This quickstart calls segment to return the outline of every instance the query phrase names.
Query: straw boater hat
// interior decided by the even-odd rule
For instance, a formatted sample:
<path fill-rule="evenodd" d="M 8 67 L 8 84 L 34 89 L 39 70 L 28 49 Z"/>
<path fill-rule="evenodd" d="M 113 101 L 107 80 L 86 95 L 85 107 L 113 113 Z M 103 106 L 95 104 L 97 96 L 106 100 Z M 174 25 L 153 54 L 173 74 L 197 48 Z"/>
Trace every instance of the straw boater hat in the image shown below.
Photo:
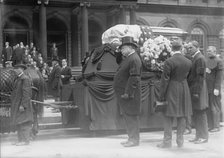
<path fill-rule="evenodd" d="M 126 36 L 121 39 L 122 43 L 119 48 L 120 48 L 125 45 L 131 45 L 135 47 L 136 49 L 138 46 L 136 42 L 135 42 L 133 37 L 129 36 Z"/>

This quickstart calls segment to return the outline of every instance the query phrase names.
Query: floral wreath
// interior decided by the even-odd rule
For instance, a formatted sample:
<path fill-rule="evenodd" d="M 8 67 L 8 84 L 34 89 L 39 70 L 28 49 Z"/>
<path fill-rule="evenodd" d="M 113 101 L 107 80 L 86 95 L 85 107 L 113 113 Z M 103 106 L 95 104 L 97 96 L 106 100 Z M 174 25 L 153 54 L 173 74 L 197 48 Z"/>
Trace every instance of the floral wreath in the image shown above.
<path fill-rule="evenodd" d="M 164 61 L 170 57 L 171 51 L 171 42 L 165 37 L 161 35 L 159 36 L 152 39 L 153 38 L 151 38 L 144 42 L 143 46 L 140 49 L 140 56 L 142 60 L 144 66 L 147 70 L 152 71 L 163 71 L 164 63 Z"/>

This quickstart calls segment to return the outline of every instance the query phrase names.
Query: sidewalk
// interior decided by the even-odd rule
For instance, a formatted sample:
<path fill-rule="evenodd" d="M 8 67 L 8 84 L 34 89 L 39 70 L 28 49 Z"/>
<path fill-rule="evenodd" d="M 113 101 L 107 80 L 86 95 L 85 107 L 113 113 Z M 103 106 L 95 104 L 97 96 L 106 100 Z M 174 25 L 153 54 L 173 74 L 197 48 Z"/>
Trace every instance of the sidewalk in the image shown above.
<path fill-rule="evenodd" d="M 173 135 L 173 147 L 169 149 L 161 149 L 156 147 L 157 143 L 161 143 L 163 135 L 163 131 L 147 132 L 141 132 L 141 139 L 140 146 L 137 147 L 125 148 L 120 145 L 120 142 L 127 139 L 127 135 L 125 134 L 108 135 L 96 133 L 94 136 L 92 132 L 84 133 L 78 129 L 73 128 L 44 130 L 41 130 L 39 134 L 37 139 L 28 146 L 14 146 L 10 144 L 16 139 L 16 134 L 7 134 L 1 135 L 1 158 L 70 158 L 224 158 L 224 127 L 222 127 L 220 132 L 215 133 L 211 133 L 209 137 L 209 142 L 204 144 L 195 144 L 188 142 L 188 140 L 194 138 L 195 131 L 193 129 L 193 133 L 189 135 L 185 135 L 185 142 L 183 148 L 177 148 L 175 141 L 176 135 Z"/>

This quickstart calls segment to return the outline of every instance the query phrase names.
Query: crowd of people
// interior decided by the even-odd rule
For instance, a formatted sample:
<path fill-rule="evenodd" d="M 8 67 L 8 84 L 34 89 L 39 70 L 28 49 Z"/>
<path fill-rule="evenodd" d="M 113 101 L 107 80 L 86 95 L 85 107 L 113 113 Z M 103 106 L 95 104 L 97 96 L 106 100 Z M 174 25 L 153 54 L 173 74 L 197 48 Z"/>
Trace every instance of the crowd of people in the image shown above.
<path fill-rule="evenodd" d="M 164 62 L 164 70 L 163 70 L 160 82 L 160 93 L 156 102 L 156 106 L 162 114 L 164 123 L 164 132 L 163 143 L 156 145 L 160 148 L 170 148 L 172 145 L 172 135 L 173 119 L 177 120 L 176 142 L 178 147 L 183 147 L 184 141 L 183 135 L 187 128 L 191 134 L 191 127 L 193 123 L 196 130 L 195 137 L 188 141 L 199 144 L 208 142 L 209 136 L 209 132 L 218 132 L 220 129 L 221 105 L 221 82 L 223 79 L 223 71 L 224 69 L 223 62 L 218 55 L 215 46 L 209 46 L 207 50 L 207 59 L 200 51 L 200 47 L 198 41 L 193 41 L 183 44 L 182 39 L 176 39 L 171 42 L 172 48 L 171 57 Z M 119 47 L 121 51 L 122 57 L 118 68 L 114 78 L 114 89 L 116 94 L 118 105 L 120 106 L 126 125 L 126 129 L 128 136 L 128 140 L 120 143 L 125 147 L 139 146 L 139 118 L 141 101 L 140 80 L 142 66 L 140 58 L 137 54 L 138 48 L 132 37 L 123 37 L 121 46 Z"/>
<path fill-rule="evenodd" d="M 223 71 L 224 69 L 223 62 L 217 54 L 216 46 L 209 46 L 207 50 L 207 59 L 200 51 L 198 41 L 191 41 L 185 44 L 178 38 L 172 42 L 172 50 L 171 57 L 165 61 L 160 83 L 160 93 L 156 104 L 164 107 L 162 113 L 164 117 L 164 135 L 163 142 L 157 146 L 163 148 L 168 148 L 172 146 L 172 134 L 173 120 L 177 118 L 177 133 L 176 142 L 178 147 L 182 147 L 184 143 L 184 132 L 188 129 L 191 134 L 192 121 L 196 130 L 195 137 L 188 141 L 199 144 L 208 142 L 209 136 L 209 132 L 218 132 L 220 128 L 221 102 L 221 83 L 223 79 Z M 142 62 L 137 52 L 138 46 L 132 37 L 122 37 L 122 43 L 119 47 L 122 55 L 122 60 L 118 62 L 119 68 L 115 74 L 113 87 L 117 98 L 117 103 L 120 107 L 125 121 L 128 140 L 120 143 L 125 147 L 129 147 L 138 146 L 140 141 L 139 126 L 139 119 L 141 100 L 141 82 Z M 59 101 L 61 94 L 61 85 L 70 85 L 71 69 L 68 65 L 66 59 L 59 60 L 57 54 L 58 52 L 55 43 L 52 48 L 52 64 L 50 68 L 32 43 L 28 46 L 24 46 L 23 42 L 11 48 L 6 41 L 2 55 L 5 67 L 12 66 L 22 70 L 17 76 L 21 77 L 21 82 L 25 82 L 27 78 L 22 72 L 27 66 L 31 66 L 42 73 L 45 80 L 48 81 L 48 89 L 55 99 L 55 101 Z M 15 121 L 17 125 L 18 135 L 18 141 L 17 145 L 24 145 L 29 144 L 29 138 L 28 134 L 30 129 L 30 122 L 32 119 L 29 115 L 21 118 L 21 122 Z M 27 87 L 31 87 L 30 82 L 26 82 L 26 88 L 22 86 L 17 86 L 18 89 L 13 92 L 24 91 L 24 95 L 19 96 L 26 101 L 30 98 Z M 14 102 L 17 108 L 17 112 L 24 112 L 27 108 L 30 105 L 22 102 L 19 106 L 15 100 Z M 30 118 L 27 123 L 26 118 Z"/>
<path fill-rule="evenodd" d="M 30 141 L 35 138 L 32 131 L 34 122 L 34 116 L 32 108 L 31 100 L 33 95 L 32 94 L 33 87 L 32 80 L 29 76 L 23 72 L 29 67 L 35 70 L 40 73 L 45 81 L 44 87 L 48 94 L 52 95 L 56 101 L 60 101 L 61 92 L 62 86 L 70 84 L 70 80 L 72 76 L 71 72 L 71 68 L 69 67 L 66 59 L 59 60 L 58 55 L 58 50 L 55 43 L 53 45 L 50 52 L 52 56 L 50 65 L 46 62 L 44 62 L 42 55 L 37 50 L 33 43 L 30 43 L 30 47 L 29 45 L 24 46 L 23 42 L 12 47 L 9 44 L 9 42 L 5 42 L 5 46 L 2 53 L 3 66 L 7 68 L 10 67 L 14 67 L 15 72 L 17 76 L 14 88 L 11 97 L 12 106 L 11 107 L 11 126 L 17 130 L 18 140 L 13 144 L 18 146 L 23 145 L 28 145 Z"/>
<path fill-rule="evenodd" d="M 12 47 L 10 46 L 9 42 L 5 42 L 5 46 L 2 53 L 3 65 L 5 67 L 10 67 L 14 66 L 18 64 L 23 64 L 34 67 L 35 69 L 40 71 L 43 75 L 46 78 L 50 71 L 50 67 L 48 66 L 47 62 L 44 62 L 43 58 L 41 53 L 37 51 L 37 49 L 31 41 L 30 46 L 28 45 L 24 46 L 23 42 L 21 42 Z"/>

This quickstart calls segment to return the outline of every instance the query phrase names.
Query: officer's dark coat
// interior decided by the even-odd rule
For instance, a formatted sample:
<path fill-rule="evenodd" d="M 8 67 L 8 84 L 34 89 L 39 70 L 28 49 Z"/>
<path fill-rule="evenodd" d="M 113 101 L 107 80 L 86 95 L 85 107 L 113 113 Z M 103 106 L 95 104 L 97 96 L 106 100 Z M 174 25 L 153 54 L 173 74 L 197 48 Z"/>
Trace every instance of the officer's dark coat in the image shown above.
<path fill-rule="evenodd" d="M 137 53 L 134 53 L 129 56 L 123 60 L 119 66 L 114 78 L 114 88 L 117 99 L 118 104 L 126 114 L 134 115 L 138 115 L 140 113 L 141 93 L 140 83 L 141 79 L 140 77 L 142 64 L 141 60 Z M 126 93 L 132 98 L 128 99 L 122 99 L 121 96 L 122 95 Z"/>
<path fill-rule="evenodd" d="M 31 104 L 32 91 L 31 88 L 31 81 L 29 77 L 24 74 L 16 80 L 15 84 L 15 88 L 12 93 L 11 98 L 11 122 L 13 126 L 31 121 L 32 123 L 33 119 L 33 112 Z M 22 106 L 26 109 L 25 110 L 24 112 L 20 112 L 19 109 L 20 106 Z"/>
<path fill-rule="evenodd" d="M 191 61 L 178 52 L 164 62 L 164 70 L 161 77 L 160 94 L 160 100 L 163 101 L 167 101 L 168 103 L 165 113 L 166 116 L 175 117 L 188 117 L 193 114 L 192 113 L 192 109 L 191 98 L 189 89 L 187 81 L 187 77 L 191 68 L 192 63 L 191 62 Z"/>

